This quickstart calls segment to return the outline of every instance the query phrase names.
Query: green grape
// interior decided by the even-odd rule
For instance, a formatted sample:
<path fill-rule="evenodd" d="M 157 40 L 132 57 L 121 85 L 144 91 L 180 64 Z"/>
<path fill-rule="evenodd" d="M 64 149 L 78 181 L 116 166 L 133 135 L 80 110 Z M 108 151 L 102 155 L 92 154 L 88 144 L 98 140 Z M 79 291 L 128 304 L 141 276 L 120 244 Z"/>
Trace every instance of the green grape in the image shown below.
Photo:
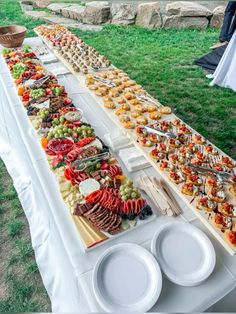
<path fill-rule="evenodd" d="M 137 197 L 137 194 L 134 192 L 131 193 L 131 198 L 134 199 L 138 198 Z"/>
<path fill-rule="evenodd" d="M 101 167 L 101 163 L 98 162 L 96 165 L 96 169 L 100 169 Z"/>
<path fill-rule="evenodd" d="M 126 183 L 128 185 L 126 186 L 132 187 L 133 183 L 133 181 L 129 179 L 128 179 Z"/>
<path fill-rule="evenodd" d="M 126 189 L 125 187 L 125 192 L 128 193 L 129 193 L 133 190 L 131 188 L 127 187 Z"/>

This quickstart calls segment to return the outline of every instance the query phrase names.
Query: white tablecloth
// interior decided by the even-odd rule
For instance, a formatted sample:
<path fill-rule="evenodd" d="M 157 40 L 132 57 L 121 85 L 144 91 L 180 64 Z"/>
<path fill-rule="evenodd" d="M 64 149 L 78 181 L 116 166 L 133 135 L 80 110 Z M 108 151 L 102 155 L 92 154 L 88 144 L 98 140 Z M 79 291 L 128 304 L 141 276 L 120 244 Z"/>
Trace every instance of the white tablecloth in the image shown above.
<path fill-rule="evenodd" d="M 228 45 L 213 75 L 212 74 L 213 79 L 211 83 L 210 82 L 210 86 L 217 85 L 218 85 L 222 87 L 230 88 L 235 91 L 236 91 L 236 30 Z"/>
<path fill-rule="evenodd" d="M 58 312 L 101 312 L 93 294 L 91 282 L 92 270 L 100 254 L 106 249 L 116 243 L 127 242 L 137 243 L 149 249 L 151 239 L 157 227 L 171 218 L 160 216 L 151 222 L 120 237 L 95 248 L 89 252 L 85 253 L 81 245 L 77 231 L 59 192 L 57 181 L 49 169 L 45 155 L 40 146 L 35 132 L 29 123 L 28 118 L 21 104 L 2 56 L 0 62 L 0 155 L 3 159 L 13 180 L 21 202 L 29 223 L 32 241 L 36 259 L 42 279 L 52 302 L 52 310 Z M 196 225 L 208 234 L 216 250 L 217 258 L 216 268 L 213 273 L 205 282 L 198 286 L 189 288 L 175 285 L 164 278 L 162 294 L 152 310 L 156 312 L 196 312 L 205 310 L 231 291 L 236 285 L 236 257 L 231 257 L 194 216 L 194 214 L 183 204 L 184 215 L 176 219 L 184 219 Z M 106 117 L 101 109 L 95 104 L 93 99 L 79 85 L 76 79 L 71 75 L 67 75 L 60 78 L 60 83 L 64 84 L 69 94 L 73 99 L 75 104 L 81 108 L 88 121 L 93 124 L 98 135 L 102 137 L 105 133 L 114 128 L 114 124 Z M 32 45 L 41 43 L 38 38 L 26 39 L 26 42 Z M 147 168 L 144 173 L 153 174 L 153 168 Z M 49 67 L 58 67 L 57 63 L 49 65 Z M 138 172 L 133 174 L 134 178 L 141 174 Z"/>

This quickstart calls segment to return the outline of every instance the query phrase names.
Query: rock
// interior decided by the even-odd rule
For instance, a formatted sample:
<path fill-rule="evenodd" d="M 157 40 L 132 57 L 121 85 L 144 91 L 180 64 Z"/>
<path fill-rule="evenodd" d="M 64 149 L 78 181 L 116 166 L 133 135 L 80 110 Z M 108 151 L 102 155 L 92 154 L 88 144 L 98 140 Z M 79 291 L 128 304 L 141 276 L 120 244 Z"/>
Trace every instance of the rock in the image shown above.
<path fill-rule="evenodd" d="M 79 23 L 71 19 L 66 18 L 59 16 L 53 15 L 52 17 L 52 15 L 44 18 L 43 18 L 45 22 L 52 24 L 58 24 L 63 25 L 67 27 L 71 27 L 83 30 L 84 31 L 100 31 L 102 30 L 102 26 L 100 25 L 94 25 Z"/>
<path fill-rule="evenodd" d="M 29 5 L 33 5 L 34 0 L 21 0 L 20 3 L 22 4 Z"/>
<path fill-rule="evenodd" d="M 139 4 L 137 11 L 136 24 L 137 25 L 142 26 L 148 28 L 160 28 L 162 25 L 162 20 L 160 12 L 160 4 L 157 2 L 152 2 L 148 3 L 145 3 Z"/>
<path fill-rule="evenodd" d="M 173 16 L 165 16 L 163 20 L 163 27 L 168 28 L 195 28 L 206 29 L 209 23 L 209 20 L 205 17 L 188 17 L 176 15 L 171 15 Z"/>
<path fill-rule="evenodd" d="M 116 24 L 123 25 L 127 25 L 134 24 L 137 11 L 136 6 L 135 6 L 131 4 L 116 3 L 112 3 L 111 9 L 111 13 L 112 19 L 111 23 Z"/>
<path fill-rule="evenodd" d="M 20 2 L 21 9 L 23 13 L 27 11 L 32 11 L 33 9 L 33 5 L 27 4 L 22 3 Z"/>
<path fill-rule="evenodd" d="M 36 8 L 45 8 L 50 4 L 50 0 L 34 0 L 33 3 L 33 7 Z"/>
<path fill-rule="evenodd" d="M 180 1 L 175 1 L 177 2 L 170 3 L 166 5 L 166 13 L 168 16 L 175 15 L 191 17 L 204 17 L 211 16 L 212 14 L 212 12 L 207 8 L 201 5 L 196 2 Z"/>
<path fill-rule="evenodd" d="M 32 10 L 34 11 L 27 11 L 23 14 L 25 14 L 25 16 L 30 17 L 34 19 L 41 19 L 49 15 L 47 12 L 43 11 L 38 11 Z"/>
<path fill-rule="evenodd" d="M 67 3 L 53 3 L 49 5 L 48 6 L 47 8 L 51 11 L 55 13 L 60 14 L 62 13 L 62 9 L 66 8 L 67 7 L 71 5 Z"/>
<path fill-rule="evenodd" d="M 62 15 L 65 17 L 77 20 L 81 22 L 83 17 L 83 15 L 85 8 L 84 6 L 76 5 L 71 5 L 73 6 L 66 7 L 62 9 Z"/>
<path fill-rule="evenodd" d="M 220 6 L 216 7 L 213 11 L 213 15 L 210 22 L 210 26 L 213 27 L 217 28 L 221 28 L 223 23 L 224 17 L 225 7 L 223 6 Z"/>
<path fill-rule="evenodd" d="M 109 20 L 110 12 L 110 7 L 108 2 L 106 1 L 94 1 L 86 3 L 85 10 L 84 10 L 82 19 L 83 23 L 88 24 L 96 24 L 94 25 L 105 23 Z"/>

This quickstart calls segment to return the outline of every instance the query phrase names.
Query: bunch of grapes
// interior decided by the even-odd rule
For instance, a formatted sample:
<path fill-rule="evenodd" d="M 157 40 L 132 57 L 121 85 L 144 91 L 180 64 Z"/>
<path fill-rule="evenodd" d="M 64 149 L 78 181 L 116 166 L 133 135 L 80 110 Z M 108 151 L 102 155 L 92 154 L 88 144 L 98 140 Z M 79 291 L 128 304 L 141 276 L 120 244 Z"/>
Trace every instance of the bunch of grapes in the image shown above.
<path fill-rule="evenodd" d="M 87 125 L 83 125 L 79 127 L 76 126 L 72 127 L 64 125 L 65 119 L 64 117 L 60 117 L 59 119 L 54 119 L 53 121 L 53 125 L 54 127 L 49 131 L 48 135 L 48 139 L 57 138 L 67 137 L 69 136 L 75 140 L 82 139 L 82 138 L 91 137 L 95 136 L 94 130 L 89 126 Z"/>
<path fill-rule="evenodd" d="M 138 199 L 140 197 L 140 193 L 138 189 L 133 187 L 133 181 L 129 179 L 127 179 L 125 183 L 120 186 L 120 193 L 122 200 L 127 201 L 129 199 Z"/>
<path fill-rule="evenodd" d="M 49 110 L 47 109 L 42 109 L 38 112 L 38 116 L 43 120 L 46 119 L 49 115 Z"/>
<path fill-rule="evenodd" d="M 39 89 L 31 89 L 30 92 L 30 97 L 35 99 L 40 98 L 45 96 L 45 90 L 41 88 L 37 88 Z"/>

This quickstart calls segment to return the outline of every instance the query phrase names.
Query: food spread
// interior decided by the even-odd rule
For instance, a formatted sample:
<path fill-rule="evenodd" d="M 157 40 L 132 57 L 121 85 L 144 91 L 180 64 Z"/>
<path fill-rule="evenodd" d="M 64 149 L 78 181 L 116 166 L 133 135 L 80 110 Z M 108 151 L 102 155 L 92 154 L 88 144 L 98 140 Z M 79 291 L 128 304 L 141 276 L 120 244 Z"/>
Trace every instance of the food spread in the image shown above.
<path fill-rule="evenodd" d="M 66 65 L 87 88 L 108 115 L 120 128 L 125 130 L 129 137 L 156 169 L 171 185 L 179 195 L 217 237 L 227 247 L 235 247 L 236 227 L 235 207 L 236 181 L 234 172 L 235 162 L 219 150 L 202 136 L 193 130 L 173 114 L 169 106 L 163 106 L 145 91 L 143 87 L 128 77 L 126 73 L 110 65 L 110 62 L 62 26 L 55 25 L 51 27 L 39 26 L 36 31 L 49 47 L 55 51 L 56 56 Z M 34 82 L 44 78 L 47 73 L 38 61 L 34 65 L 14 59 L 14 51 L 8 51 L 5 55 L 18 89 L 18 93 L 33 125 L 42 137 L 41 143 L 60 182 L 61 191 L 73 214 L 79 217 L 82 225 L 82 221 L 102 232 L 114 234 L 132 226 L 138 221 L 145 219 L 152 214 L 152 210 L 132 183 L 124 175 L 118 163 L 95 133 L 92 127 L 82 121 L 82 112 L 75 107 L 64 89 L 52 75 L 35 88 Z M 28 49 L 27 58 L 36 59 L 32 52 Z M 97 155 L 101 160 L 93 161 Z"/>
<path fill-rule="evenodd" d="M 94 129 L 90 124 L 83 122 L 81 110 L 76 108 L 72 101 L 68 96 L 64 86 L 60 85 L 55 77 L 46 71 L 33 51 L 25 52 L 21 49 L 15 49 L 4 52 L 4 57 L 15 83 L 20 98 L 29 118 L 40 137 L 42 146 L 46 153 L 51 167 L 58 179 L 60 190 L 63 198 L 70 209 L 73 216 L 79 216 L 78 221 L 95 235 L 90 242 L 85 244 L 89 247 L 102 241 L 113 235 L 133 227 L 137 222 L 145 219 L 152 215 L 152 210 L 131 180 L 124 175 L 123 171 L 115 157 L 110 153 L 109 149 L 96 134 Z"/>

